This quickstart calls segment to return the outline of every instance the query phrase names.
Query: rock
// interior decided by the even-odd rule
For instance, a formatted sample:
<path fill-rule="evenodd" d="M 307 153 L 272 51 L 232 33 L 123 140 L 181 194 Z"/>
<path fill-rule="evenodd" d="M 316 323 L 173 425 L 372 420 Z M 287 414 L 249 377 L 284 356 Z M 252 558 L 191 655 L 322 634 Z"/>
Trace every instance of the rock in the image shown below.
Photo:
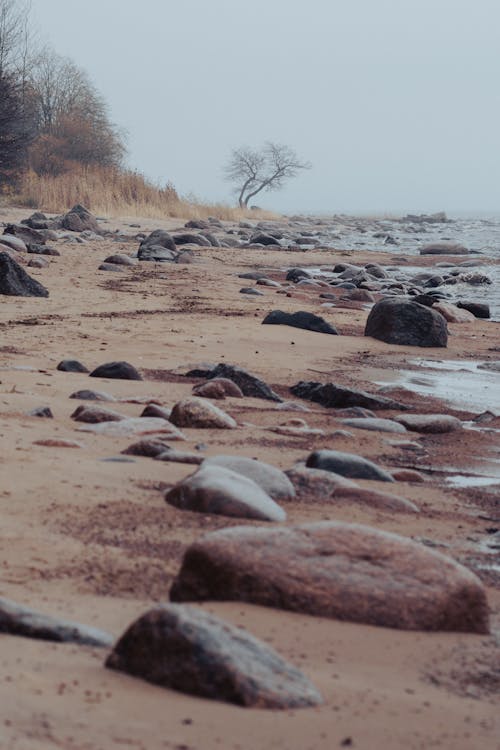
<path fill-rule="evenodd" d="M 51 409 L 47 406 L 43 406 L 41 407 L 37 407 L 27 413 L 29 417 L 30 416 L 41 418 L 53 418 L 53 414 Z"/>
<path fill-rule="evenodd" d="M 88 373 L 89 371 L 87 367 L 77 360 L 66 359 L 61 361 L 57 366 L 57 370 L 65 372 L 82 373 Z"/>
<path fill-rule="evenodd" d="M 431 415 L 411 414 L 394 416 L 394 420 L 405 426 L 408 430 L 423 433 L 427 433 L 436 434 L 450 432 L 461 428 L 462 424 L 460 420 L 450 415 L 435 414 Z"/>
<path fill-rule="evenodd" d="M 170 446 L 163 441 L 151 439 L 152 440 L 142 440 L 132 444 L 125 449 L 121 451 L 122 454 L 127 455 L 134 455 L 154 458 L 170 450 Z"/>
<path fill-rule="evenodd" d="M 288 411 L 309 413 L 310 409 L 304 405 L 298 402 L 292 401 L 284 401 L 276 405 L 275 409 L 279 411 Z"/>
<path fill-rule="evenodd" d="M 82 448 L 85 446 L 81 443 L 76 441 L 66 439 L 54 438 L 50 438 L 46 439 L 35 440 L 32 444 L 46 447 L 65 448 Z"/>
<path fill-rule="evenodd" d="M 92 371 L 89 376 L 94 377 L 113 379 L 142 380 L 141 376 L 134 366 L 124 361 L 116 361 L 101 365 Z"/>
<path fill-rule="evenodd" d="M 115 264 L 107 263 L 104 262 L 99 265 L 97 270 L 104 271 L 113 272 L 117 272 L 121 273 L 123 270 L 121 266 Z"/>
<path fill-rule="evenodd" d="M 433 305 L 433 309 L 441 314 L 448 322 L 455 323 L 466 323 L 475 321 L 475 317 L 472 313 L 453 304 L 439 301 Z"/>
<path fill-rule="evenodd" d="M 35 268 L 39 269 L 46 268 L 49 266 L 49 262 L 45 259 L 41 257 L 35 257 L 30 260 L 27 264 L 29 268 Z"/>
<path fill-rule="evenodd" d="M 268 495 L 275 500 L 280 501 L 288 501 L 294 498 L 295 494 L 294 487 L 290 480 L 285 473 L 273 466 L 264 462 L 241 456 L 219 455 L 205 459 L 203 466 L 219 466 L 242 475 L 253 481 Z"/>
<path fill-rule="evenodd" d="M 446 322 L 443 316 L 432 308 L 424 306 L 414 302 L 396 298 L 386 298 L 376 303 L 369 314 L 365 329 L 365 335 L 391 344 L 428 347 L 446 347 L 448 336 Z"/>
<path fill-rule="evenodd" d="M 415 504 L 401 497 L 391 494 L 375 490 L 358 487 L 351 488 L 351 487 L 340 486 L 334 491 L 333 498 L 333 502 L 347 502 L 351 504 L 358 504 L 365 505 L 377 510 L 392 512 L 407 512 L 418 513 L 419 509 Z"/>
<path fill-rule="evenodd" d="M 277 434 L 293 437 L 301 438 L 319 436 L 325 436 L 325 431 L 319 428 L 311 428 L 306 425 L 302 426 L 289 424 L 285 424 L 266 428 L 269 429 L 268 430 Z"/>
<path fill-rule="evenodd" d="M 287 281 L 291 281 L 294 283 L 296 283 L 302 279 L 312 279 L 312 274 L 304 269 L 298 268 L 292 268 L 287 271 L 286 277 L 285 277 Z"/>
<path fill-rule="evenodd" d="M 335 417 L 339 419 L 344 418 L 375 418 L 376 414 L 372 411 L 358 406 L 351 407 L 341 408 L 335 410 Z"/>
<path fill-rule="evenodd" d="M 200 469 L 194 474 L 181 481 L 166 493 L 165 498 L 166 502 L 178 508 L 203 513 L 210 513 L 233 517 L 280 522 L 286 520 L 286 514 L 282 508 L 252 480 L 243 475 L 217 465 L 212 465 L 204 463 Z"/>
<path fill-rule="evenodd" d="M 466 310 L 470 312 L 477 318 L 487 319 L 490 318 L 490 308 L 488 304 L 465 301 L 460 300 L 456 304 L 457 307 Z"/>
<path fill-rule="evenodd" d="M 141 242 L 138 254 L 140 260 L 141 258 L 141 251 L 153 246 L 157 247 L 161 247 L 175 252 L 177 248 L 175 242 L 170 234 L 164 230 L 158 229 L 150 233 L 151 234 Z"/>
<path fill-rule="evenodd" d="M 211 247 L 212 243 L 204 236 L 200 234 L 188 233 L 181 234 L 173 235 L 173 239 L 176 245 L 194 244 L 200 246 Z"/>
<path fill-rule="evenodd" d="M 141 245 L 138 251 L 138 257 L 139 261 L 158 262 L 175 262 L 178 258 L 178 253 L 168 248 L 158 245 L 147 245 L 145 246 Z"/>
<path fill-rule="evenodd" d="M 77 232 L 90 231 L 97 234 L 101 234 L 101 231 L 95 218 L 86 208 L 79 204 L 77 204 L 65 215 L 61 218 L 61 227 L 70 231 Z"/>
<path fill-rule="evenodd" d="M 220 429 L 231 429 L 237 427 L 236 421 L 222 410 L 208 401 L 204 399 L 196 397 L 189 397 L 175 404 L 170 417 L 170 421 L 175 425 L 179 427 L 205 428 Z"/>
<path fill-rule="evenodd" d="M 140 416 L 143 417 L 159 417 L 169 421 L 171 414 L 172 409 L 162 407 L 157 404 L 151 403 L 146 405 Z"/>
<path fill-rule="evenodd" d="M 238 278 L 253 280 L 258 280 L 264 278 L 266 278 L 266 274 L 262 272 L 253 271 L 251 272 L 247 272 L 239 274 L 238 273 Z"/>
<path fill-rule="evenodd" d="M 469 253 L 469 250 L 464 246 L 458 243 L 446 242 L 438 242 L 425 245 L 420 250 L 420 255 L 429 255 L 427 254 L 436 255 L 464 255 Z"/>
<path fill-rule="evenodd" d="M 214 378 L 206 382 L 193 387 L 193 394 L 200 397 L 216 399 L 225 399 L 226 397 L 241 398 L 243 397 L 243 393 L 237 384 L 227 378 Z"/>
<path fill-rule="evenodd" d="M 179 463 L 198 465 L 202 464 L 204 458 L 198 454 L 185 451 L 179 451 L 170 448 L 154 457 L 157 460 L 166 462 Z"/>
<path fill-rule="evenodd" d="M 10 248 L 18 252 L 27 252 L 27 246 L 25 242 L 21 238 L 14 235 L 10 235 L 5 233 L 0 236 L 0 240 L 1 244 Z"/>
<path fill-rule="evenodd" d="M 219 378 L 227 378 L 237 384 L 241 390 L 244 396 L 251 397 L 260 398 L 277 402 L 283 401 L 270 387 L 256 376 L 252 374 L 240 367 L 223 363 L 220 363 L 207 374 L 210 379 Z"/>
<path fill-rule="evenodd" d="M 57 249 L 44 245 L 33 243 L 28 244 L 28 253 L 37 255 L 44 256 L 59 257 L 60 253 Z M 32 259 L 31 263 L 32 262 L 36 259 Z"/>
<path fill-rule="evenodd" d="M 114 264 L 122 266 L 133 266 L 137 264 L 136 260 L 128 255 L 119 253 L 120 254 L 114 254 L 105 258 L 104 263 L 109 264 Z"/>
<path fill-rule="evenodd" d="M 310 331 L 334 335 L 338 335 L 338 331 L 330 324 L 321 317 L 305 311 L 298 311 L 293 313 L 289 313 L 278 310 L 275 310 L 267 314 L 261 324 L 276 325 L 285 325 Z"/>
<path fill-rule="evenodd" d="M 322 384 L 318 382 L 310 381 L 301 381 L 290 388 L 291 393 L 298 397 L 313 401 L 330 408 L 355 407 L 360 407 L 372 410 L 400 409 L 405 408 L 405 405 L 388 398 L 368 393 L 364 391 L 342 387 L 332 383 Z"/>
<path fill-rule="evenodd" d="M 71 415 L 71 419 L 81 422 L 96 424 L 103 422 L 112 422 L 124 420 L 125 416 L 114 411 L 100 407 L 84 405 L 79 405 Z"/>
<path fill-rule="evenodd" d="M 392 470 L 391 473 L 393 477 L 396 481 L 415 483 L 421 483 L 425 482 L 425 477 L 419 472 L 415 470 L 402 468 L 400 469 Z"/>
<path fill-rule="evenodd" d="M 346 453 L 332 450 L 319 450 L 311 453 L 308 457 L 306 463 L 306 467 L 321 469 L 334 472 L 345 477 L 361 479 L 369 479 L 390 482 L 394 481 L 391 475 L 383 469 L 369 460 L 355 454 Z"/>
<path fill-rule="evenodd" d="M 105 392 L 84 389 L 75 392 L 71 394 L 69 398 L 74 399 L 95 401 L 112 402 L 116 401 L 115 397 Z"/>
<path fill-rule="evenodd" d="M 279 245 L 279 241 L 274 237 L 268 234 L 262 233 L 258 233 L 251 236 L 250 241 L 251 244 L 258 244 L 267 246 L 272 245 Z"/>
<path fill-rule="evenodd" d="M 273 288 L 281 288 L 282 285 L 278 282 L 268 278 L 262 278 L 258 280 L 257 280 L 256 284 L 258 285 L 265 286 Z"/>
<path fill-rule="evenodd" d="M 301 465 L 297 465 L 286 471 L 285 473 L 294 486 L 297 501 L 302 502 L 322 502 L 331 498 L 335 492 L 339 487 L 349 487 L 354 488 L 358 486 L 355 483 L 348 479 L 332 472 L 319 469 L 308 468 Z"/>
<path fill-rule="evenodd" d="M 374 431 L 381 431 L 395 433 L 405 433 L 406 431 L 405 427 L 401 424 L 395 421 L 389 419 L 373 418 L 348 418 L 341 420 L 341 423 L 346 426 Z"/>
<path fill-rule="evenodd" d="M 18 636 L 51 641 L 101 647 L 108 647 L 113 644 L 114 639 L 110 634 L 92 627 L 43 614 L 5 598 L 0 598 L 0 632 Z"/>
<path fill-rule="evenodd" d="M 264 606 L 276 607 L 306 614 L 380 626 L 410 630 L 472 632 L 485 634 L 489 632 L 489 613 L 484 587 L 475 575 L 452 559 L 407 538 L 361 525 L 337 522 L 321 522 L 294 526 L 270 528 L 234 527 L 207 534 L 187 549 L 180 572 L 171 589 L 171 601 L 218 600 L 245 601 Z"/>
<path fill-rule="evenodd" d="M 125 418 L 120 421 L 113 421 L 94 424 L 86 424 L 78 428 L 79 431 L 108 435 L 117 437 L 135 435 L 139 436 L 144 435 L 160 435 L 170 440 L 186 440 L 185 435 L 169 422 L 163 419 L 153 417 L 147 418 L 137 417 L 139 418 Z"/>
<path fill-rule="evenodd" d="M 50 292 L 40 283 L 28 275 L 24 269 L 6 252 L 0 252 L 0 294 L 12 296 L 31 297 L 48 297 Z"/>
<path fill-rule="evenodd" d="M 152 683 L 190 694 L 248 707 L 276 709 L 288 709 L 322 704 L 322 697 L 303 674 L 280 657 L 275 651 L 240 628 L 229 624 L 204 611 L 187 606 L 170 604 L 157 606 L 135 621 L 118 641 L 106 662 L 106 667 L 128 673 Z"/>
<path fill-rule="evenodd" d="M 260 291 L 253 287 L 244 287 L 239 290 L 239 293 L 242 294 L 253 296 L 265 296 L 263 292 Z"/>
<path fill-rule="evenodd" d="M 201 220 L 190 220 L 185 223 L 184 227 L 187 229 L 201 229 L 199 230 L 209 229 L 210 225 L 207 221 Z"/>

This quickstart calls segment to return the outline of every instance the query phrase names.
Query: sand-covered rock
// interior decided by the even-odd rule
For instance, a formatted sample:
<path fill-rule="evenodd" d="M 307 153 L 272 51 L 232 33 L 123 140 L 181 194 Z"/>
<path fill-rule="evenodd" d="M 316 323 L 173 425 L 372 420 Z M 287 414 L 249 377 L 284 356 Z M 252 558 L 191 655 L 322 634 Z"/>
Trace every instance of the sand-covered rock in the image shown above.
<path fill-rule="evenodd" d="M 139 677 L 152 683 L 194 695 L 248 707 L 275 709 L 286 709 L 317 705 L 323 702 L 320 694 L 301 672 L 287 662 L 268 646 L 246 632 L 208 613 L 190 606 L 169 604 L 157 606 L 135 621 L 120 638 L 106 661 L 106 666 Z"/>
<path fill-rule="evenodd" d="M 483 633 L 489 633 L 489 611 L 484 587 L 476 576 L 455 561 L 406 538 L 358 524 L 320 522 L 312 524 L 270 529 L 237 527 L 209 533 L 187 549 L 180 572 L 171 589 L 171 601 L 182 602 L 200 600 L 234 600 L 281 608 L 313 615 L 408 630 L 438 630 Z"/>

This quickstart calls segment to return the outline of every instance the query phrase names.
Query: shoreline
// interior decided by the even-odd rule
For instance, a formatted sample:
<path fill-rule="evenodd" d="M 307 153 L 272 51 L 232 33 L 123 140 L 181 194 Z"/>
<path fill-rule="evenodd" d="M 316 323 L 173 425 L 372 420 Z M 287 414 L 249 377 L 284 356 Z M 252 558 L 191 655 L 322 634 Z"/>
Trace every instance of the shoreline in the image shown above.
<path fill-rule="evenodd" d="M 452 487 L 444 481 L 454 466 L 458 476 L 473 457 L 500 456 L 500 418 L 484 423 L 485 430 L 462 430 L 441 435 L 393 434 L 345 427 L 336 411 L 292 397 L 289 388 L 301 380 L 322 381 L 377 392 L 371 373 L 382 369 L 397 376 L 414 359 L 499 361 L 499 322 L 478 320 L 449 326 L 448 348 L 400 347 L 362 336 L 368 311 L 363 304 L 337 300 L 334 307 L 323 307 L 322 288 L 285 286 L 283 268 L 327 266 L 352 260 L 360 264 L 390 260 L 398 252 L 293 250 L 196 247 L 191 265 L 140 263 L 114 274 L 96 269 L 111 253 L 133 254 L 139 245 L 127 223 L 111 220 L 105 225 L 119 234 L 81 244 L 60 240 L 52 244 L 61 251 L 46 268 L 26 270 L 50 290 L 48 299 L 0 297 L 0 425 L 4 479 L 0 507 L 2 558 L 0 594 L 49 613 L 63 615 L 118 634 L 156 601 L 165 600 L 187 546 L 207 531 L 250 522 L 181 511 L 164 503 L 164 489 L 192 472 L 195 467 L 132 456 L 130 464 L 114 461 L 134 438 L 81 433 L 70 415 L 79 402 L 68 397 L 83 387 L 106 391 L 117 399 L 153 397 L 167 407 L 186 397 L 201 379 L 181 375 L 197 362 L 224 362 L 242 366 L 266 381 L 282 398 L 300 402 L 309 412 L 280 411 L 275 404 L 249 397 L 214 402 L 238 421 L 237 430 L 186 429 L 188 440 L 172 446 L 208 456 L 227 453 L 257 458 L 286 470 L 312 450 L 330 447 L 362 455 L 393 471 L 404 469 L 421 473 L 423 481 L 396 481 L 390 491 L 418 505 L 420 513 L 394 513 L 354 502 L 287 503 L 290 524 L 333 519 L 367 525 L 415 539 L 461 562 L 478 575 L 486 587 L 491 613 L 491 636 L 392 630 L 308 616 L 237 602 L 207 603 L 200 606 L 260 636 L 306 673 L 326 698 L 322 707 L 281 712 L 242 709 L 169 691 L 104 669 L 101 650 L 0 636 L 0 655 L 8 681 L 0 682 L 0 739 L 4 746 L 35 750 L 55 746 L 99 750 L 128 741 L 132 747 L 197 749 L 274 747 L 327 749 L 348 743 L 361 750 L 440 747 L 467 750 L 474 746 L 495 750 L 498 744 L 500 601 L 500 574 L 488 530 L 500 523 L 496 486 Z M 58 362 L 69 357 L 82 360 L 90 369 L 107 361 L 126 360 L 142 371 L 144 381 L 104 380 L 56 370 Z M 450 406 L 440 399 L 395 387 L 383 394 L 409 405 L 413 414 L 444 413 L 469 422 L 482 411 Z M 277 325 L 260 325 L 271 309 L 312 311 L 338 327 L 339 337 Z M 267 277 L 281 286 L 255 285 L 264 296 L 246 297 L 239 289 L 257 284 L 237 277 L 242 272 L 272 268 Z M 274 428 L 297 416 L 325 434 L 294 437 L 275 433 Z M 77 449 L 38 446 L 37 441 L 51 438 L 79 441 L 84 447 Z M 144 404 L 117 401 L 108 406 L 128 416 L 139 416 Z M 141 221 L 141 230 L 181 227 L 182 222 Z M 42 405 L 50 406 L 54 419 L 31 418 L 25 412 Z M 360 487 L 380 490 L 379 483 L 361 479 Z M 421 265 L 443 259 L 420 257 Z M 392 418 L 394 409 L 376 415 Z"/>

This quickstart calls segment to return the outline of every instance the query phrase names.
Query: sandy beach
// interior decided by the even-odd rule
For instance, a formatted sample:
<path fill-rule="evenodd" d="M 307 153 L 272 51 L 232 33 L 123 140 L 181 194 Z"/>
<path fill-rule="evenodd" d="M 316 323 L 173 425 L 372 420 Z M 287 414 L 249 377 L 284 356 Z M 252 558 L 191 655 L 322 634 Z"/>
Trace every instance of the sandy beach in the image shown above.
<path fill-rule="evenodd" d="M 112 274 L 97 268 L 112 253 L 136 254 L 135 232 L 182 228 L 182 222 L 123 218 L 103 225 L 118 234 L 80 244 L 61 239 L 50 243 L 61 252 L 43 268 L 26 269 L 50 291 L 48 299 L 0 296 L 0 551 L 0 595 L 43 612 L 99 627 L 118 637 L 132 621 L 157 602 L 165 602 L 187 547 L 208 531 L 258 522 L 178 510 L 164 502 L 165 490 L 197 469 L 190 465 L 121 454 L 135 438 L 87 433 L 70 416 L 80 402 L 69 398 L 76 390 L 93 388 L 111 394 L 117 401 L 106 405 L 126 416 L 139 417 L 148 399 L 170 408 L 204 379 L 184 375 L 196 364 L 223 362 L 244 367 L 266 382 L 282 399 L 302 403 L 309 411 L 282 411 L 272 402 L 246 397 L 214 402 L 238 422 L 237 430 L 184 429 L 187 439 L 171 446 L 205 456 L 232 454 L 259 459 L 286 471 L 314 450 L 327 448 L 359 454 L 390 471 L 404 469 L 419 472 L 421 481 L 396 481 L 389 491 L 416 504 L 421 513 L 394 512 L 347 500 L 288 501 L 286 524 L 331 520 L 358 523 L 412 538 L 464 564 L 483 580 L 490 610 L 491 634 L 405 631 L 322 618 L 239 602 L 208 602 L 196 605 L 250 631 L 299 668 L 323 694 L 323 706 L 285 711 L 247 709 L 178 693 L 104 668 L 104 649 L 0 635 L 0 747 L 18 750 L 140 748 L 144 750 L 248 750 L 252 749 L 325 750 L 332 748 L 494 750 L 500 748 L 500 573 L 498 549 L 487 545 L 500 526 L 499 495 L 500 419 L 493 403 L 487 429 L 463 429 L 444 434 L 393 434 L 345 427 L 333 410 L 291 396 L 290 387 L 305 379 L 376 392 L 380 381 L 393 385 L 382 393 L 406 404 L 414 414 L 450 414 L 469 426 L 483 409 L 451 404 L 400 386 L 401 370 L 420 372 L 416 360 L 499 362 L 500 323 L 484 320 L 449 325 L 448 347 L 436 349 L 390 345 L 363 335 L 369 306 L 341 300 L 332 307 L 323 307 L 322 288 L 297 286 L 284 281 L 289 267 L 333 267 L 337 262 L 390 264 L 397 251 L 380 252 L 196 247 L 192 264 L 139 263 Z M 62 359 L 78 359 L 90 369 L 107 362 L 125 360 L 140 370 L 143 381 L 103 380 L 55 369 Z M 266 313 L 274 310 L 313 312 L 337 327 L 340 335 L 333 336 L 279 325 L 261 325 Z M 240 288 L 256 284 L 237 275 L 258 270 L 281 286 L 257 286 L 264 296 L 241 295 Z M 282 435 L 272 430 L 297 416 L 324 434 Z M 449 477 L 477 473 L 494 479 L 489 485 L 454 486 Z M 0 221 L 20 221 L 31 212 L 1 209 Z M 49 406 L 54 419 L 27 416 L 30 409 Z M 39 444 L 48 440 L 79 442 L 75 448 Z M 412 259 L 413 266 L 443 260 L 438 256 Z M 379 481 L 359 480 L 359 486 L 380 491 Z M 405 441 L 417 443 L 415 451 L 401 445 Z M 376 413 L 390 419 L 394 409 Z"/>

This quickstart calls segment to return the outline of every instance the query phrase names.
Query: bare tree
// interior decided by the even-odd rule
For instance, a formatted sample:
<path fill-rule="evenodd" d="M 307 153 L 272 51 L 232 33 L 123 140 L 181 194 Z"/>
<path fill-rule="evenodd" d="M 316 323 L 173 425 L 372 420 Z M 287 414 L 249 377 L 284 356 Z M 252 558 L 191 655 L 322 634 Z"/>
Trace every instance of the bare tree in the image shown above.
<path fill-rule="evenodd" d="M 19 173 L 26 164 L 27 149 L 32 139 L 33 134 L 29 123 L 24 115 L 21 85 L 12 77 L 4 74 L 0 76 L 0 186 L 14 184 Z"/>
<path fill-rule="evenodd" d="M 225 169 L 225 178 L 230 182 L 234 183 L 240 207 L 247 208 L 251 199 L 261 192 L 281 189 L 287 180 L 297 175 L 300 170 L 311 169 L 311 163 L 301 161 L 293 149 L 288 146 L 272 142 L 268 142 L 259 150 L 243 147 L 233 150 L 229 161 Z"/>
<path fill-rule="evenodd" d="M 31 0 L 0 0 L 0 76 L 15 73 L 23 74 L 28 64 L 28 51 L 31 45 L 30 39 L 29 18 L 31 7 Z"/>

